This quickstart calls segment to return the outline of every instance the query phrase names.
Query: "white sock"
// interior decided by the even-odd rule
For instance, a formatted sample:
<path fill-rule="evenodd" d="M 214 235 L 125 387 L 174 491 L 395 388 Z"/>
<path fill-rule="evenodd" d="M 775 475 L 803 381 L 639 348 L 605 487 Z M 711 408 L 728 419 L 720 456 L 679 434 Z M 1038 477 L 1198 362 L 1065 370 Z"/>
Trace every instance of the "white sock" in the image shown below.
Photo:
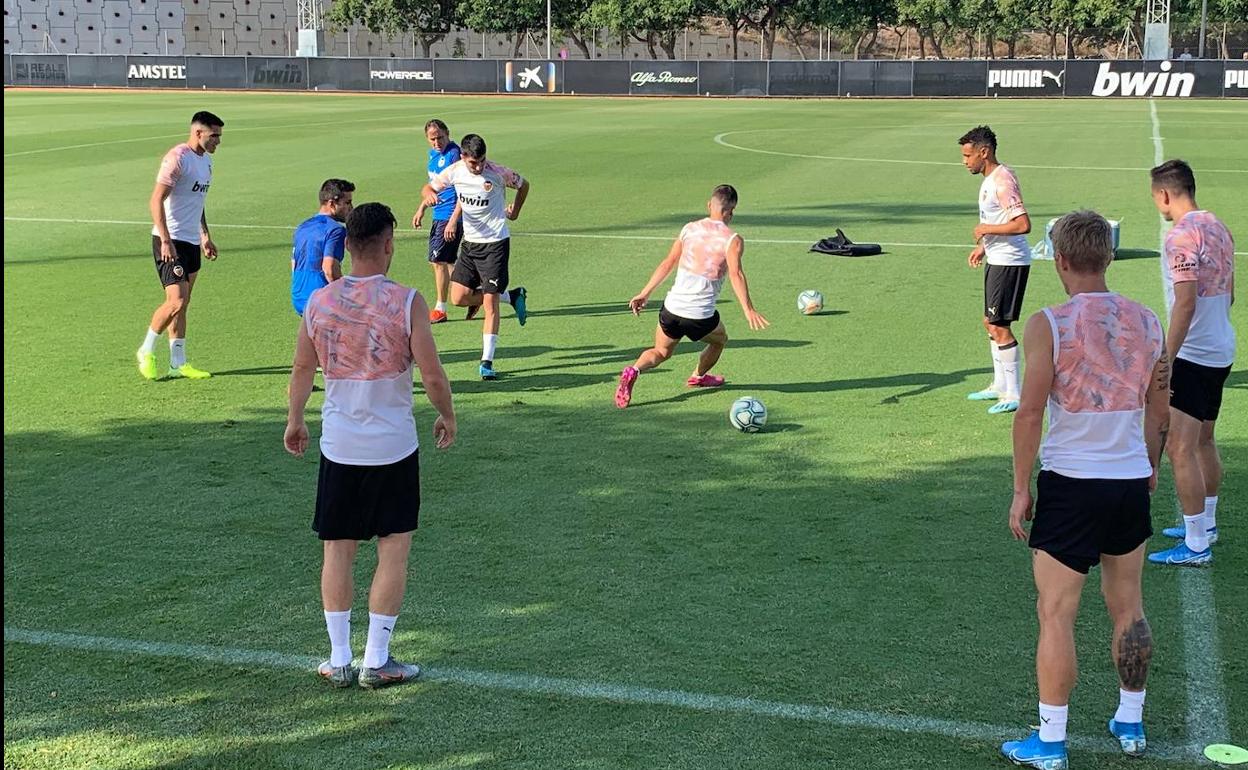
<path fill-rule="evenodd" d="M 500 303 L 511 305 L 512 303 L 511 296 L 512 296 L 510 291 L 506 291 L 502 292 L 499 292 L 498 295 Z"/>
<path fill-rule="evenodd" d="M 446 310 L 446 303 L 443 301 L 438 301 L 435 306 L 435 310 L 443 312 L 447 311 Z"/>
<path fill-rule="evenodd" d="M 149 328 L 144 341 L 139 351 L 145 354 L 145 355 L 154 353 L 156 344 L 160 336 L 160 333 L 154 331 Z"/>
<path fill-rule="evenodd" d="M 1205 516 L 1203 512 L 1192 515 L 1183 515 L 1186 534 L 1185 543 L 1190 550 L 1198 552 L 1206 550 L 1209 546 L 1209 534 L 1205 525 Z"/>
<path fill-rule="evenodd" d="M 1002 364 L 996 343 L 989 339 L 991 357 L 993 362 L 994 378 L 990 389 L 998 394 L 1002 393 L 1004 386 L 1004 377 Z"/>
<path fill-rule="evenodd" d="M 1216 509 L 1218 500 L 1218 496 L 1207 496 L 1205 499 L 1204 517 L 1206 530 L 1211 532 L 1216 529 Z"/>
<path fill-rule="evenodd" d="M 387 616 L 369 612 L 369 628 L 363 663 L 364 667 L 371 668 L 378 668 L 384 665 L 389 658 L 389 644 L 393 629 L 397 620 L 397 616 Z"/>
<path fill-rule="evenodd" d="M 1008 346 L 998 348 L 998 355 L 1001 361 L 1003 380 L 1002 400 L 1011 401 L 1017 401 L 1020 397 L 1019 359 L 1020 347 L 1016 342 Z"/>
<path fill-rule="evenodd" d="M 1120 724 L 1130 724 L 1142 722 L 1142 712 L 1144 704 L 1146 691 L 1134 692 L 1120 689 L 1120 702 L 1114 720 Z"/>
<path fill-rule="evenodd" d="M 1065 741 L 1068 712 L 1068 706 L 1051 706 L 1041 702 L 1039 706 L 1040 723 L 1039 732 L 1040 740 L 1047 742 L 1056 742 Z"/>
<path fill-rule="evenodd" d="M 351 610 L 334 612 L 328 611 L 324 612 L 327 630 L 330 638 L 331 648 L 330 665 L 334 667 L 341 667 L 349 664 L 353 657 L 350 645 L 350 622 Z"/>
<path fill-rule="evenodd" d="M 493 361 L 495 356 L 498 339 L 498 334 L 483 334 L 483 346 L 482 361 Z"/>
<path fill-rule="evenodd" d="M 170 338 L 170 368 L 179 368 L 186 363 L 185 346 L 185 340 L 181 338 L 175 339 Z"/>

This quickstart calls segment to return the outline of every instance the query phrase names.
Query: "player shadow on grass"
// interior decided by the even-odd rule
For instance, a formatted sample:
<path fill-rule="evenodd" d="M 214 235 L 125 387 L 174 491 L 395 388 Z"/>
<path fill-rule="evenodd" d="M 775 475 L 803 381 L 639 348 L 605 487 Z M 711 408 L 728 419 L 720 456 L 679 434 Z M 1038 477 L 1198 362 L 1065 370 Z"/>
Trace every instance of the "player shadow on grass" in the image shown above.
<path fill-rule="evenodd" d="M 663 399 L 647 400 L 634 400 L 632 404 L 641 405 L 680 402 L 717 390 L 736 391 L 795 393 L 811 393 L 915 386 L 908 390 L 884 397 L 879 404 L 898 404 L 903 399 L 922 395 L 940 389 L 964 383 L 972 376 L 993 373 L 989 368 L 975 368 L 946 373 L 923 372 L 875 377 L 795 383 L 748 383 L 728 381 L 720 388 L 689 390 Z"/>
<path fill-rule="evenodd" d="M 448 451 L 422 450 L 422 524 L 414 546 L 412 585 L 393 654 L 431 667 L 555 677 L 905 714 L 1010 723 L 1032 697 L 1029 551 L 1010 539 L 1004 523 L 1011 482 L 1008 438 L 1001 434 L 984 447 L 960 443 L 900 460 L 889 446 L 905 441 L 910 422 L 883 425 L 860 453 L 857 437 L 817 433 L 808 442 L 771 441 L 772 425 L 754 437 L 733 433 L 721 409 L 694 402 L 655 419 L 624 420 L 609 406 L 522 404 L 460 411 L 460 442 Z M 753 765 L 760 745 L 773 753 L 801 744 L 774 767 L 801 767 L 803 755 L 855 751 L 849 733 L 865 746 L 852 768 L 908 767 L 914 755 L 951 767 L 988 767 L 998 760 L 991 740 L 938 736 L 894 737 L 917 744 L 897 753 L 851 728 L 524 692 L 509 692 L 446 681 L 382 693 L 330 690 L 310 669 L 327 645 L 316 588 L 320 556 L 309 524 L 316 479 L 319 419 L 308 410 L 314 448 L 302 460 L 282 451 L 283 408 L 252 409 L 236 422 L 172 418 L 93 420 L 68 430 L 11 431 L 5 436 L 6 625 L 95 635 L 200 647 L 188 657 L 68 649 L 6 641 L 6 759 L 37 766 L 46 750 L 68 765 L 91 766 L 91 755 L 148 768 L 373 767 L 395 758 L 423 766 L 472 751 L 491 758 L 482 764 L 564 767 L 583 756 L 589 734 L 600 756 L 630 751 L 637 766 L 709 767 Z M 1150 737 L 1162 745 L 1179 743 L 1185 731 L 1183 708 L 1160 686 Z M 1097 662 L 1081 673 L 1081 688 L 1110 704 L 1118 682 L 1111 666 Z M 641 724 L 661 715 L 671 732 L 650 743 L 631 744 L 620 714 Z M 278 651 L 280 668 L 211 654 L 222 647 Z M 1102 643 L 1109 630 L 1096 600 L 1081 609 L 1081 631 Z M 1183 619 L 1170 600 L 1150 604 L 1156 627 L 1172 629 Z M 702 754 L 667 755 L 673 742 L 691 733 L 710 737 Z M 466 474 L 487 466 L 492 500 L 464 492 Z M 194 457 L 193 468 L 177 471 L 177 495 L 153 494 L 169 480 L 169 457 Z M 491 608 L 549 602 L 549 614 L 531 617 L 501 616 Z M 1248 445 L 1231 442 L 1222 448 L 1227 467 L 1248 467 Z M 1174 653 L 1154 666 L 1163 683 L 1183 666 Z M 1169 525 L 1174 505 L 1158 499 L 1153 523 Z M 416 422 L 427 440 L 431 409 L 418 401 Z M 1167 595 L 1169 586 L 1146 586 L 1146 596 Z M 358 585 L 354 609 L 362 616 L 364 586 Z M 1103 768 L 1138 766 L 1101 757 Z"/>
<path fill-rule="evenodd" d="M 859 231 L 847 233 L 850 237 L 862 242 L 887 240 L 882 234 L 895 224 L 944 223 L 951 216 L 966 216 L 967 208 L 964 204 L 946 203 L 830 202 L 803 206 L 786 205 L 782 210 L 755 208 L 735 215 L 733 224 L 749 244 L 751 231 L 758 232 L 765 228 L 772 234 L 777 227 L 801 228 L 810 231 L 812 242 L 832 233 L 838 227 L 854 226 Z M 640 229 L 673 230 L 673 239 L 681 226 L 699 217 L 696 211 L 686 211 L 604 227 L 565 228 L 560 231 L 570 233 L 637 234 Z"/>

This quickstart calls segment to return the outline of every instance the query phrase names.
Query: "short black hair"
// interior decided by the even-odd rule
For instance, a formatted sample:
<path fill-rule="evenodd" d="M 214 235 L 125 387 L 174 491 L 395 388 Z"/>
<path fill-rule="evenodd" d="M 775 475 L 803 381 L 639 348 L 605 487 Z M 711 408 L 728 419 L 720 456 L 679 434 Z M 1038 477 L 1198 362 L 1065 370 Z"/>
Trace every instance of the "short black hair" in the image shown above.
<path fill-rule="evenodd" d="M 369 202 L 354 208 L 346 222 L 347 236 L 356 250 L 367 249 L 379 238 L 395 228 L 397 222 L 390 208 L 384 204 L 377 202 Z"/>
<path fill-rule="evenodd" d="M 355 185 L 349 181 L 341 179 L 332 178 L 326 180 L 322 185 L 319 192 L 319 202 L 323 205 L 329 202 L 338 200 L 342 197 L 343 193 L 356 191 Z"/>
<path fill-rule="evenodd" d="M 1173 193 L 1180 193 L 1194 198 L 1196 193 L 1196 183 L 1193 170 L 1188 163 L 1179 159 L 1171 159 L 1150 170 L 1152 186 L 1155 189 L 1164 189 Z"/>
<path fill-rule="evenodd" d="M 959 145 L 963 145 L 969 143 L 976 147 L 988 147 L 995 153 L 997 146 L 997 137 L 990 127 L 983 125 L 972 129 L 962 136 L 958 141 Z"/>
<path fill-rule="evenodd" d="M 445 122 L 439 119 L 435 118 L 429 120 L 424 127 L 425 133 L 431 128 L 435 127 L 444 132 L 450 132 Z"/>
<path fill-rule="evenodd" d="M 483 138 L 476 134 L 467 134 L 461 140 L 460 145 L 461 155 L 467 156 L 476 159 L 481 159 L 485 157 L 487 149 L 486 144 Z"/>
<path fill-rule="evenodd" d="M 720 206 L 722 210 L 730 210 L 734 209 L 738 201 L 738 194 L 735 188 L 731 185 L 725 184 L 720 184 L 712 191 L 712 200 L 716 201 Z"/>
<path fill-rule="evenodd" d="M 206 111 L 198 111 L 192 116 L 191 125 L 199 124 L 208 127 L 215 127 L 219 128 L 224 126 L 224 121 L 219 117 L 213 113 Z"/>

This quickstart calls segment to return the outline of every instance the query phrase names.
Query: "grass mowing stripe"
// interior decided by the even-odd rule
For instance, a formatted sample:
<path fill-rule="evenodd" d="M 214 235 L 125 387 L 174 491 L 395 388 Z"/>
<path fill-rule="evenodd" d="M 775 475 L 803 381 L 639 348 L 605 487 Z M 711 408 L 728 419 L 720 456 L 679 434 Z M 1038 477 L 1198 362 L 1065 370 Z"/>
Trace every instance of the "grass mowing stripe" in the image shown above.
<path fill-rule="evenodd" d="M 1217 618 L 1210 570 L 1180 567 L 1179 586 L 1182 615 L 1187 702 L 1188 706 L 1186 721 L 1189 740 L 1200 746 L 1221 742 L 1230 738 L 1226 704 L 1222 686 L 1222 664 L 1217 634 Z M 1155 166 L 1164 162 L 1164 148 L 1156 102 L 1149 99 Z M 1160 249 L 1164 252 L 1167 222 L 1160 214 Z M 1184 514 L 1176 490 L 1176 507 L 1180 516 Z"/>
<path fill-rule="evenodd" d="M 544 695 L 635 705 L 671 707 L 714 713 L 739 714 L 828 724 L 840 727 L 942 736 L 956 739 L 995 742 L 1014 737 L 1018 730 L 986 723 L 881 713 L 664 689 L 521 674 L 512 674 L 454 668 L 430 667 L 424 670 L 423 679 L 533 695 Z M 20 628 L 4 627 L 5 642 L 69 649 L 192 660 L 233 666 L 250 665 L 283 670 L 313 670 L 319 662 L 318 658 L 267 651 L 126 639 Z M 1067 742 L 1081 750 L 1106 754 L 1120 753 L 1109 736 L 1098 738 L 1071 736 Z M 1169 761 L 1185 761 L 1191 758 L 1194 746 L 1150 747 L 1148 756 Z"/>

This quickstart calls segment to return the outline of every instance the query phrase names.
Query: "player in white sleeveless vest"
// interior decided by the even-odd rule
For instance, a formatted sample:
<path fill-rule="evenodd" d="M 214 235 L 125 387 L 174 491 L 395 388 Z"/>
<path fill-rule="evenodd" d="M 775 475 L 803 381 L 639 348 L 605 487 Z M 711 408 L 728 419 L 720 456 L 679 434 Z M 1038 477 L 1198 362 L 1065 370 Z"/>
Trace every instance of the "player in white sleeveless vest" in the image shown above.
<path fill-rule="evenodd" d="M 202 379 L 210 377 L 209 373 L 189 365 L 186 360 L 185 344 L 188 305 L 201 263 L 201 257 L 214 261 L 218 254 L 206 221 L 205 201 L 212 179 L 212 155 L 220 144 L 224 121 L 210 112 L 202 111 L 193 114 L 188 141 L 170 149 L 163 158 L 149 203 L 152 220 L 152 249 L 156 270 L 164 290 L 165 300 L 154 312 L 144 341 L 136 354 L 140 375 L 153 381 L 158 377 L 154 346 L 162 333 L 169 329 L 170 359 L 169 376 Z"/>
<path fill-rule="evenodd" d="M 446 448 L 455 440 L 456 424 L 449 385 L 432 336 L 426 303 L 417 292 L 385 277 L 393 258 L 395 220 L 389 208 L 377 202 L 356 207 L 348 218 L 346 247 L 351 255 L 350 274 L 314 292 L 306 303 L 291 376 L 285 448 L 300 457 L 310 442 L 304 414 L 318 363 L 324 373 L 326 393 L 322 412 L 321 458 L 313 527 L 325 545 L 321 583 L 326 625 L 331 641 L 331 656 L 317 671 L 335 687 L 347 687 L 356 681 L 350 642 L 350 615 L 353 599 L 352 566 L 359 540 L 377 539 L 377 564 L 369 597 L 369 632 L 358 680 L 363 687 L 376 688 L 416 679 L 420 667 L 395 661 L 388 648 L 403 598 L 412 533 L 418 526 L 420 495 L 417 434 L 412 408 L 412 366 L 418 367 L 426 394 L 438 413 L 432 429 L 436 446 Z"/>
<path fill-rule="evenodd" d="M 725 278 L 729 278 L 751 329 L 762 330 L 770 323 L 754 309 L 742 265 L 744 246 L 741 236 L 729 227 L 739 197 L 732 185 L 718 185 L 707 205 L 709 217 L 685 225 L 666 258 L 661 262 L 642 291 L 629 301 L 630 310 L 637 316 L 648 302 L 649 295 L 676 269 L 676 278 L 661 307 L 653 347 L 643 352 L 634 364 L 621 372 L 615 398 L 617 407 L 624 408 L 630 403 L 633 387 L 640 373 L 656 366 L 672 356 L 682 337 L 708 343 L 687 383 L 688 387 L 716 387 L 724 384 L 724 378 L 710 373 L 727 343 L 726 330 L 715 307 Z"/>
<path fill-rule="evenodd" d="M 1107 725 L 1125 753 L 1138 757 L 1146 748 L 1142 714 L 1153 638 L 1142 603 L 1141 578 L 1145 543 L 1151 534 L 1150 503 L 1167 423 L 1170 370 L 1160 323 L 1151 310 L 1106 288 L 1105 272 L 1113 257 L 1109 222 L 1094 212 L 1080 211 L 1062 218 L 1052 232 L 1057 272 L 1071 300 L 1031 316 L 1025 328 L 1026 374 L 1014 423 L 1014 493 L 1008 522 L 1016 539 L 1029 538 L 1023 523 L 1032 519 L 1031 480 L 1038 450 L 1042 458 L 1030 536 L 1040 629 L 1036 655 L 1040 727 L 1025 740 L 1004 743 L 1002 753 L 1013 762 L 1045 770 L 1065 770 L 1068 766 L 1065 738 L 1069 697 L 1076 680 L 1075 620 L 1088 571 L 1100 562 L 1102 592 L 1113 624 L 1112 651 L 1120 682 L 1120 707 Z M 1050 428 L 1041 448 L 1042 423 L 1047 403 Z"/>
<path fill-rule="evenodd" d="M 1024 236 L 1030 231 L 1031 223 L 1023 203 L 1017 178 L 1012 169 L 1000 163 L 996 157 L 997 137 L 988 126 L 978 126 L 959 139 L 963 163 L 972 174 L 980 174 L 984 177 L 979 194 L 979 223 L 972 232 L 977 245 L 967 258 L 970 267 L 977 268 L 984 263 L 984 305 L 983 325 L 989 335 L 995 378 L 988 388 L 969 394 L 967 399 L 975 401 L 997 401 L 987 410 L 991 414 L 1012 412 L 1018 408 L 1020 350 L 1009 325 L 1020 317 L 1031 261 L 1030 249 Z"/>
<path fill-rule="evenodd" d="M 1166 348 L 1173 362 L 1170 408 L 1171 429 L 1166 446 L 1183 515 L 1181 525 L 1163 530 L 1163 534 L 1183 541 L 1172 548 L 1149 555 L 1150 562 L 1172 565 L 1199 566 L 1212 563 L 1212 544 L 1218 540 L 1216 513 L 1223 468 L 1214 438 L 1216 421 L 1220 413 L 1223 389 L 1231 371 L 1236 347 L 1236 334 L 1230 318 L 1234 281 L 1234 242 L 1228 229 L 1213 213 L 1199 209 L 1195 199 L 1196 183 L 1191 167 L 1181 160 L 1172 160 L 1152 169 L 1152 196 L 1161 215 L 1175 225 L 1166 235 L 1161 259 L 1170 322 Z"/>

